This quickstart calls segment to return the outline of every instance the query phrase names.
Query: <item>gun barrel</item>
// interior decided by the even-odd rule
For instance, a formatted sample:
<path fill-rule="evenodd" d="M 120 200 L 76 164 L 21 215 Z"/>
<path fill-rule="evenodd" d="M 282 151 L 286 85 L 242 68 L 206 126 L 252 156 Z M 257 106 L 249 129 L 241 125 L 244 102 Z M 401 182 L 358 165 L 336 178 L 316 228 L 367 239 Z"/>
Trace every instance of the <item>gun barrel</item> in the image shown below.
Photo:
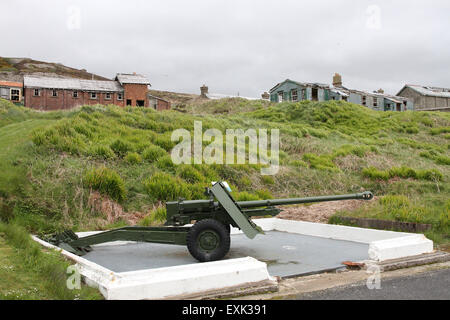
<path fill-rule="evenodd" d="M 251 208 L 267 206 L 271 206 L 288 205 L 305 203 L 322 202 L 344 200 L 356 199 L 365 200 L 370 200 L 373 198 L 373 194 L 369 190 L 361 193 L 340 195 L 324 196 L 313 197 L 299 198 L 275 199 L 266 200 L 246 201 L 240 201 L 236 203 L 242 208 Z"/>

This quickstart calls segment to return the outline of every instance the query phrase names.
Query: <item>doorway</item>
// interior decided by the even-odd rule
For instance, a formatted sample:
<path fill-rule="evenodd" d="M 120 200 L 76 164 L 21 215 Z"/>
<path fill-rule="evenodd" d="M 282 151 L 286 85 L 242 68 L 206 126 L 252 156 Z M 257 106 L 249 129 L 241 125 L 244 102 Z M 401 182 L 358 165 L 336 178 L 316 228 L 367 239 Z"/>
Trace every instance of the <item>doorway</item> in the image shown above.
<path fill-rule="evenodd" d="M 318 101 L 318 89 L 316 88 L 312 88 L 312 101 Z"/>

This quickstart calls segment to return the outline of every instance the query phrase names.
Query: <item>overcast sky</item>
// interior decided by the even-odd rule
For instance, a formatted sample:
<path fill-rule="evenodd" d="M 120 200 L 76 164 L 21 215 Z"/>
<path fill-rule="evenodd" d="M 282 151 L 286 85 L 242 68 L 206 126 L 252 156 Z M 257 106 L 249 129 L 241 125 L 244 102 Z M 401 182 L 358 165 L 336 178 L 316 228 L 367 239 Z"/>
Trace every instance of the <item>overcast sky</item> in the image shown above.
<path fill-rule="evenodd" d="M 350 88 L 372 90 L 383 88 L 388 93 L 396 94 L 405 83 L 450 87 L 450 1 L 380 1 L 346 1 L 330 0 L 308 1 L 253 1 L 179 0 L 175 1 L 117 0 L 53 1 L 15 0 L 1 4 L 0 34 L 0 57 L 26 57 L 51 62 L 57 62 L 111 78 L 118 72 L 138 72 L 148 76 L 153 88 L 172 91 L 198 93 L 202 84 L 209 85 L 209 92 L 255 97 L 287 78 L 298 81 L 331 83 L 334 72 L 342 74 L 344 85 Z"/>

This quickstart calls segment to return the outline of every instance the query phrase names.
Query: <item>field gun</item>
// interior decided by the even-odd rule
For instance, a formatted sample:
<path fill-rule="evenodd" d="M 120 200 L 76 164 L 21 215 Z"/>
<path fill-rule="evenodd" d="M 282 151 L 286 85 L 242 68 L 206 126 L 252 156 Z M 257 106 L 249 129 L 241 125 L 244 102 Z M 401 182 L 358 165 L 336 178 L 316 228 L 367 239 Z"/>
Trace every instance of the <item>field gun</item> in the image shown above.
<path fill-rule="evenodd" d="M 119 228 L 79 238 L 73 231 L 67 231 L 47 237 L 47 241 L 77 255 L 82 255 L 92 250 L 91 245 L 114 241 L 132 241 L 182 245 L 186 245 L 191 255 L 201 262 L 220 260 L 227 254 L 230 248 L 230 226 L 241 229 L 248 238 L 252 239 L 259 233 L 265 233 L 250 218 L 257 216 L 277 216 L 282 210 L 275 206 L 354 199 L 367 200 L 373 199 L 373 194 L 369 191 L 353 194 L 299 198 L 275 199 L 251 201 L 235 201 L 230 194 L 231 190 L 226 182 L 215 182 L 211 188 L 206 188 L 205 192 L 210 198 L 206 200 L 186 200 L 182 199 L 166 203 L 167 218 L 164 226 L 158 227 L 146 227 L 134 226 Z"/>

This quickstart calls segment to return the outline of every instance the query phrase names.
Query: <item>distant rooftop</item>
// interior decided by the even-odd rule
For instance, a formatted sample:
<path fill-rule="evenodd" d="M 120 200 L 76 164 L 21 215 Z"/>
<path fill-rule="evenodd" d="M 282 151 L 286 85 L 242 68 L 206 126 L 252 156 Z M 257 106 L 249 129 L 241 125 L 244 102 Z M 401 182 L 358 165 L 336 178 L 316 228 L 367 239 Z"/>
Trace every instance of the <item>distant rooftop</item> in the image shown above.
<path fill-rule="evenodd" d="M 415 85 L 410 84 L 406 84 L 398 94 L 406 87 L 408 87 L 417 92 L 423 95 L 441 97 L 450 98 L 450 89 L 448 88 L 443 88 L 427 86 Z"/>
<path fill-rule="evenodd" d="M 206 96 L 209 99 L 214 100 L 226 98 L 241 98 L 249 100 L 260 100 L 260 98 L 244 97 L 245 96 L 233 95 L 221 94 L 211 93 L 207 93 Z"/>
<path fill-rule="evenodd" d="M 296 81 L 289 79 L 287 79 L 279 83 L 269 90 L 269 92 L 271 92 L 277 88 L 278 86 L 287 81 L 289 81 L 297 84 L 303 86 L 311 86 L 316 87 L 327 88 L 331 87 L 328 84 L 311 82 L 302 82 Z"/>
<path fill-rule="evenodd" d="M 132 74 L 128 74 L 118 73 L 116 76 L 116 80 L 120 82 L 121 85 L 126 84 L 142 84 L 151 85 L 147 77 L 143 75 L 134 73 Z"/>
<path fill-rule="evenodd" d="M 0 81 L 0 86 L 13 87 L 23 87 L 23 84 L 21 82 L 5 81 Z"/>
<path fill-rule="evenodd" d="M 70 78 L 59 78 L 39 76 L 24 76 L 24 86 L 27 87 L 43 88 L 52 89 L 67 89 L 85 91 L 94 91 L 117 92 L 121 92 L 124 90 L 117 81 L 90 80 Z"/>

